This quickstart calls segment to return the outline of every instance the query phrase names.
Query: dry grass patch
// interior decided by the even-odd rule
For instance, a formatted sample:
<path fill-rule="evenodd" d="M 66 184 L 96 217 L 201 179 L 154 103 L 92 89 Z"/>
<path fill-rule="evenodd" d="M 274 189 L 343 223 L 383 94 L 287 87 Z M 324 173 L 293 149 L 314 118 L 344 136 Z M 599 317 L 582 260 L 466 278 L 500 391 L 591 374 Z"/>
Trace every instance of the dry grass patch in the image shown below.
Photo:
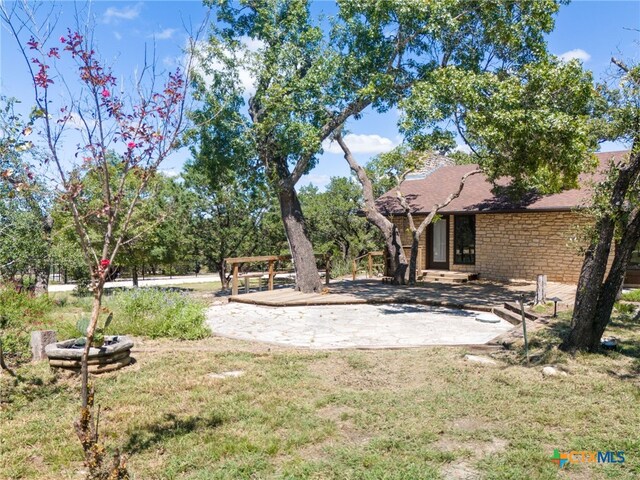
<path fill-rule="evenodd" d="M 552 353 L 570 373 L 569 377 L 542 378 L 541 363 L 525 368 L 520 350 L 494 356 L 501 366 L 489 368 L 464 361 L 465 348 L 317 352 L 216 338 L 194 341 L 138 340 L 133 355 L 138 362 L 129 368 L 94 378 L 102 411 L 101 430 L 108 446 L 124 448 L 137 479 L 309 478 L 320 479 L 376 479 L 481 478 L 498 479 L 607 478 L 630 479 L 640 477 L 640 390 L 634 369 L 639 327 L 614 323 L 613 330 L 624 341 L 620 353 L 571 357 Z M 46 364 L 21 366 L 22 381 L 0 378 L 3 402 L 0 407 L 0 478 L 74 478 L 80 468 L 81 451 L 70 426 L 77 413 L 78 380 L 51 374 Z M 572 467 L 561 472 L 548 460 L 554 450 L 625 450 L 626 464 Z M 538 332 L 541 338 L 533 342 L 533 353 L 553 350 L 552 332 Z M 238 370 L 246 372 L 239 378 L 213 379 L 210 374 Z"/>

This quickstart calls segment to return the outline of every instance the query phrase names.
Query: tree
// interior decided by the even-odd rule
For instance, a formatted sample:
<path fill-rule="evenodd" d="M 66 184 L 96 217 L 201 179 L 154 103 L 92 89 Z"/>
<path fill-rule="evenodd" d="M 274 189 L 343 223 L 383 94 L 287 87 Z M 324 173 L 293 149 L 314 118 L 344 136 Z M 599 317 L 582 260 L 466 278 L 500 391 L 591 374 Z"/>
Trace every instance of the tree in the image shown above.
<path fill-rule="evenodd" d="M 312 19 L 308 0 L 270 0 L 257 2 L 246 0 L 241 2 L 219 1 L 217 22 L 212 28 L 207 57 L 201 64 L 222 67 L 227 79 L 207 73 L 201 79 L 201 100 L 215 106 L 232 104 L 231 115 L 211 119 L 211 128 L 218 131 L 221 123 L 232 124 L 245 140 L 247 158 L 258 160 L 266 172 L 266 177 L 278 195 L 284 225 L 296 269 L 298 289 L 306 292 L 319 290 L 321 286 L 304 218 L 295 187 L 298 180 L 316 164 L 322 141 L 328 138 L 350 118 L 357 118 L 368 108 L 384 112 L 409 94 L 414 83 L 451 64 L 473 71 L 500 63 L 506 67 L 536 58 L 543 52 L 543 36 L 553 25 L 551 16 L 559 8 L 556 1 L 525 0 L 504 6 L 501 2 L 471 2 L 456 0 L 441 2 L 338 2 L 339 13 L 327 22 L 331 26 L 323 31 L 321 20 Z M 394 267 L 406 268 L 406 258 L 398 241 L 387 243 L 394 248 L 391 258 Z M 255 93 L 246 92 L 237 84 L 248 74 L 253 76 Z M 248 119 L 240 113 L 242 93 L 248 94 Z"/>
<path fill-rule="evenodd" d="M 412 96 L 402 103 L 406 113 L 401 122 L 401 127 L 413 147 L 442 143 L 444 138 L 459 134 L 470 148 L 474 159 L 491 182 L 503 177 L 510 178 L 513 193 L 518 194 L 532 188 L 543 194 L 576 187 L 579 173 L 594 166 L 595 159 L 592 154 L 597 145 L 593 132 L 592 112 L 595 107 L 595 92 L 590 72 L 584 70 L 578 61 L 563 62 L 551 57 L 542 56 L 539 60 L 492 71 L 472 72 L 452 66 L 438 71 L 429 82 L 417 83 Z M 438 126 L 444 121 L 451 121 L 452 128 L 446 131 Z"/>
<path fill-rule="evenodd" d="M 189 218 L 189 230 L 194 242 L 194 249 L 210 270 L 218 272 L 223 288 L 227 288 L 227 280 L 224 270 L 224 260 L 229 257 L 248 256 L 258 253 L 274 253 L 261 251 L 262 248 L 273 248 L 282 236 L 281 225 L 278 232 L 280 238 L 276 239 L 265 228 L 265 217 L 268 213 L 272 204 L 271 197 L 263 182 L 256 181 L 255 173 L 246 172 L 246 176 L 228 175 L 218 176 L 213 183 L 208 180 L 207 172 L 202 172 L 197 165 L 188 165 L 184 175 L 186 187 L 191 196 Z"/>
<path fill-rule="evenodd" d="M 412 214 L 412 208 L 399 188 L 401 182 L 398 183 L 397 195 L 400 203 L 408 219 L 412 239 L 409 266 L 409 277 L 408 281 L 409 285 L 415 285 L 417 278 L 417 264 L 419 244 L 423 233 L 427 226 L 433 222 L 440 210 L 448 205 L 455 199 L 459 197 L 463 189 L 468 178 L 471 176 L 481 173 L 481 169 L 475 169 L 463 175 L 459 183 L 458 189 L 450 194 L 448 197 L 439 203 L 434 204 L 429 214 L 417 225 Z"/>
<path fill-rule="evenodd" d="M 511 71 L 521 71 L 525 65 L 545 60 L 546 48 L 543 36 L 553 28 L 553 15 L 559 7 L 559 2 L 512 2 L 507 5 L 499 2 L 481 2 L 447 1 L 443 2 L 405 4 L 390 2 L 382 4 L 378 2 L 350 2 L 342 14 L 351 19 L 349 29 L 360 41 L 359 45 L 371 48 L 372 55 L 379 55 L 387 49 L 399 52 L 398 61 L 391 72 L 378 72 L 376 79 L 386 86 L 387 96 L 376 96 L 372 106 L 399 104 L 408 114 L 415 132 L 402 125 L 414 149 L 439 151 L 454 146 L 455 133 L 444 128 L 453 121 L 459 126 L 464 126 L 456 108 L 461 104 L 453 94 L 438 97 L 440 103 L 421 101 L 431 97 L 423 92 L 438 94 L 441 88 L 447 92 L 474 84 L 464 78 L 509 77 Z M 396 230 L 374 211 L 372 200 L 368 199 L 371 221 L 383 230 L 388 248 L 393 248 L 390 257 L 395 268 L 395 282 L 403 282 L 407 264 Z M 365 192 L 373 187 L 365 184 L 365 171 L 355 164 L 353 158 L 343 147 L 348 162 L 363 184 Z M 451 86 L 446 85 L 446 74 L 451 71 L 458 72 L 458 83 Z"/>
<path fill-rule="evenodd" d="M 150 179 L 144 193 L 138 199 L 138 205 L 132 214 L 129 228 L 123 234 L 119 230 L 122 225 L 116 224 L 114 236 L 122 236 L 121 248 L 114 260 L 113 267 L 126 267 L 131 269 L 133 285 L 138 287 L 138 269 L 145 264 L 163 264 L 170 265 L 185 254 L 186 246 L 185 236 L 186 230 L 185 218 L 189 213 L 189 207 L 186 203 L 184 188 L 172 179 L 159 173 Z M 91 212 L 98 210 L 103 203 L 103 185 L 99 173 L 92 170 L 87 172 L 78 172 L 77 176 L 83 187 L 83 201 L 78 210 L 81 216 L 85 217 L 88 237 L 94 249 L 100 248 L 107 219 L 101 216 L 92 216 Z M 66 202 L 60 198 L 54 207 L 54 216 L 56 225 L 53 245 L 56 257 L 61 259 L 60 263 L 77 271 L 79 266 L 86 271 L 86 265 L 78 264 L 72 259 L 64 259 L 73 251 L 81 255 L 81 243 L 74 226 L 73 216 Z M 122 209 L 127 210 L 140 187 L 141 179 L 132 175 L 125 183 L 123 191 Z M 117 154 L 110 152 L 108 163 L 109 174 L 113 189 L 117 188 L 116 181 L 122 177 L 122 164 Z"/>
<path fill-rule="evenodd" d="M 154 70 L 145 65 L 130 94 L 117 94 L 116 77 L 100 60 L 90 41 L 91 36 L 68 29 L 53 46 L 51 32 L 34 24 L 38 15 L 26 5 L 15 4 L 10 7 L 0 3 L 0 17 L 16 41 L 33 82 L 34 104 L 32 119 L 36 133 L 46 151 L 45 163 L 52 165 L 59 196 L 71 212 L 85 262 L 91 273 L 91 286 L 93 293 L 92 311 L 81 362 L 81 414 L 75 426 L 83 447 L 90 476 L 98 478 L 111 474 L 113 478 L 123 478 L 127 470 L 118 458 L 110 474 L 102 472 L 102 448 L 98 443 L 95 419 L 92 412 L 93 398 L 88 381 L 88 358 L 101 311 L 102 298 L 110 267 L 122 246 L 139 202 L 162 162 L 177 145 L 184 128 L 184 109 L 188 80 L 180 70 L 168 74 L 162 87 L 157 88 Z M 95 175 L 99 179 L 102 189 L 101 201 L 91 205 L 92 197 L 84 195 L 83 173 Z M 70 156 L 63 148 L 62 139 L 78 128 L 80 133 L 75 153 Z M 100 245 L 95 246 L 90 237 L 89 222 L 98 218 L 103 227 Z M 109 160 L 112 152 L 117 152 L 120 165 L 118 177 L 113 179 Z M 126 184 L 133 177 L 139 178 L 139 185 L 130 198 L 125 198 Z"/>
<path fill-rule="evenodd" d="M 33 130 L 32 125 L 25 122 L 14 110 L 15 100 L 1 97 L 2 106 L 0 113 L 0 188 L 0 278 L 13 280 L 17 272 L 33 272 L 35 276 L 34 288 L 36 293 L 46 293 L 48 288 L 50 261 L 51 233 L 53 222 L 49 212 L 50 194 L 43 181 L 35 177 L 28 163 L 29 156 L 34 154 L 33 144 L 29 138 Z"/>
<path fill-rule="evenodd" d="M 403 284 L 405 281 L 407 262 L 401 240 L 401 235 L 396 225 L 381 213 L 375 201 L 374 188 L 372 183 L 366 171 L 354 158 L 342 135 L 342 131 L 338 131 L 333 135 L 333 139 L 338 142 L 352 171 L 362 186 L 363 196 L 363 212 L 367 220 L 372 224 L 379 229 L 384 239 L 386 252 L 390 255 L 387 258 L 389 268 L 394 274 L 394 284 Z"/>
<path fill-rule="evenodd" d="M 344 265 L 348 261 L 368 251 L 378 249 L 380 240 L 376 230 L 363 218 L 358 215 L 362 202 L 362 190 L 351 178 L 341 177 L 331 177 L 330 182 L 322 193 L 313 185 L 306 186 L 300 189 L 299 196 L 308 223 L 312 241 L 318 250 L 323 253 L 330 253 L 332 258 L 341 261 Z"/>
<path fill-rule="evenodd" d="M 631 144 L 630 153 L 611 162 L 606 180 L 596 188 L 591 212 L 595 218 L 595 224 L 589 240 L 578 284 L 570 331 L 561 347 L 565 350 L 572 351 L 582 350 L 595 351 L 599 349 L 602 336 L 610 320 L 613 307 L 622 286 L 632 252 L 640 240 L 640 65 L 627 66 L 624 62 L 612 58 L 619 71 L 619 87 L 613 90 L 601 85 L 600 90 L 606 105 L 601 120 L 603 139 L 623 141 Z M 613 246 L 613 257 L 607 274 L 607 268 Z"/>
<path fill-rule="evenodd" d="M 399 185 L 409 171 L 415 167 L 407 154 L 401 164 L 410 168 L 401 174 L 395 173 L 398 200 L 407 215 L 412 236 L 412 247 L 409 268 L 409 283 L 415 283 L 418 247 L 423 231 L 434 219 L 438 211 L 459 196 L 468 177 L 483 172 L 492 181 L 505 176 L 510 178 L 509 194 L 517 195 L 526 190 L 535 189 L 537 193 L 549 193 L 576 186 L 578 174 L 589 166 L 596 145 L 590 129 L 590 114 L 593 107 L 594 92 L 589 74 L 576 62 L 563 63 L 553 59 L 543 58 L 538 61 L 511 68 L 509 72 L 493 71 L 469 72 L 455 66 L 440 69 L 434 73 L 429 82 L 416 82 L 413 94 L 402 103 L 407 113 L 401 125 L 412 145 L 420 147 L 450 149 L 455 131 L 464 138 L 480 168 L 472 171 L 462 177 L 457 190 L 435 205 L 419 225 L 415 224 L 410 204 L 402 195 Z M 448 120 L 455 126 L 454 132 L 442 129 L 439 124 Z M 458 156 L 458 160 L 468 161 L 468 158 Z"/>

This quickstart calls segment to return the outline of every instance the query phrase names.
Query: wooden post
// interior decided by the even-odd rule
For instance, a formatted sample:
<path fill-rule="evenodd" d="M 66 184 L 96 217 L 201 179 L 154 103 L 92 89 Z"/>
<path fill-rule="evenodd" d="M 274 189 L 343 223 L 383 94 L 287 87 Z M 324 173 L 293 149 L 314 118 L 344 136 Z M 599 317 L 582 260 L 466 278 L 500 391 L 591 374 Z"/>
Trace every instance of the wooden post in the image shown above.
<path fill-rule="evenodd" d="M 268 265 L 268 290 L 273 290 L 274 284 L 274 260 L 269 260 Z"/>
<path fill-rule="evenodd" d="M 352 280 L 354 281 L 356 280 L 357 262 L 355 259 L 352 262 Z"/>
<path fill-rule="evenodd" d="M 524 303 L 523 296 L 521 296 L 519 302 L 520 303 L 521 315 L 523 330 L 524 343 L 525 353 L 527 364 L 529 364 L 528 345 L 527 333 L 526 328 L 526 320 L 524 308 Z"/>
<path fill-rule="evenodd" d="M 329 254 L 325 255 L 325 285 L 328 286 L 330 282 L 330 262 L 331 258 Z"/>
<path fill-rule="evenodd" d="M 536 291 L 534 303 L 535 305 L 542 304 L 546 303 L 546 297 L 547 275 L 537 275 L 536 287 Z"/>
<path fill-rule="evenodd" d="M 238 267 L 239 267 L 238 263 L 233 263 L 232 269 L 233 268 L 232 289 L 232 295 L 237 295 L 238 293 Z"/>
<path fill-rule="evenodd" d="M 371 278 L 372 278 L 373 266 L 373 257 L 370 251 L 368 254 L 368 277 Z"/>

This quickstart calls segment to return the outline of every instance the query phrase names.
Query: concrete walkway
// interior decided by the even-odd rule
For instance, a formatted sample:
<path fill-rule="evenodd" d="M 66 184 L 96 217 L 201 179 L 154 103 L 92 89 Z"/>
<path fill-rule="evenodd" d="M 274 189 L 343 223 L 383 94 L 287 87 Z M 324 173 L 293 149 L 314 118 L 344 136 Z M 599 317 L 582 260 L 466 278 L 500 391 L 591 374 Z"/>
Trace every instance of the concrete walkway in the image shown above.
<path fill-rule="evenodd" d="M 206 274 L 208 275 L 188 276 L 177 276 L 172 278 L 166 277 L 159 277 L 143 280 L 139 279 L 139 287 L 146 287 L 188 284 L 198 283 L 219 282 L 220 278 L 218 274 Z M 133 286 L 132 280 L 120 280 L 112 282 L 108 282 L 104 285 L 106 289 L 115 288 L 132 288 Z M 68 284 L 64 285 L 49 285 L 49 292 L 64 292 L 73 291 L 75 288 L 75 284 Z"/>
<path fill-rule="evenodd" d="M 432 345 L 474 345 L 483 344 L 514 327 L 502 319 L 497 323 L 484 323 L 474 320 L 479 312 L 421 305 L 390 304 L 386 305 L 344 305 L 272 307 L 237 303 L 212 306 L 207 312 L 207 321 L 214 334 L 230 338 L 317 349 L 414 347 Z"/>

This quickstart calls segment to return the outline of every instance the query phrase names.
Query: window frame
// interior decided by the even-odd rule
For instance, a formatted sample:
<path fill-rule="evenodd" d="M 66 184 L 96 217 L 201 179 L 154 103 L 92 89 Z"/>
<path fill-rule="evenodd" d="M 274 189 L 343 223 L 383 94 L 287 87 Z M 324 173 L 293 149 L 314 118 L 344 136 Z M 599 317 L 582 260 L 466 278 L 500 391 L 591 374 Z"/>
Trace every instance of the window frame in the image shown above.
<path fill-rule="evenodd" d="M 453 263 L 456 265 L 476 265 L 476 247 L 477 243 L 476 238 L 476 234 L 477 230 L 476 225 L 476 214 L 464 214 L 462 215 L 454 215 L 453 242 Z M 459 219 L 463 218 L 469 218 L 472 220 L 473 230 L 473 257 L 472 262 L 458 261 L 457 245 L 458 247 L 458 230 L 457 230 Z M 464 259 L 464 254 L 462 256 Z"/>

